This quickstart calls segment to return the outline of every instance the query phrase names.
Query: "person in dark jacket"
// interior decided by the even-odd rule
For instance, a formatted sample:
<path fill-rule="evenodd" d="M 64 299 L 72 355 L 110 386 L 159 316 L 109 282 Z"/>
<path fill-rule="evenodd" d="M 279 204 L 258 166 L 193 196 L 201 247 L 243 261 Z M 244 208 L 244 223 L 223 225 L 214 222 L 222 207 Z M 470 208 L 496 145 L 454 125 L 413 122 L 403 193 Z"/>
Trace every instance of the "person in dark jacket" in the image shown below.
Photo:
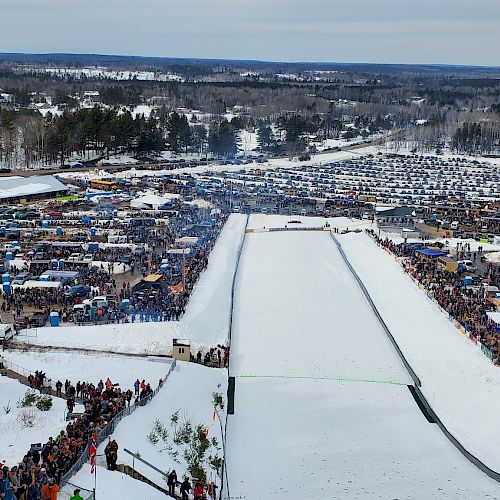
<path fill-rule="evenodd" d="M 181 483 L 180 490 L 182 500 L 188 500 L 188 495 L 192 488 L 187 477 L 185 477 L 183 482 Z"/>
<path fill-rule="evenodd" d="M 167 481 L 169 495 L 174 496 L 175 496 L 175 487 L 177 483 L 177 475 L 175 470 L 172 470 L 168 476 Z"/>

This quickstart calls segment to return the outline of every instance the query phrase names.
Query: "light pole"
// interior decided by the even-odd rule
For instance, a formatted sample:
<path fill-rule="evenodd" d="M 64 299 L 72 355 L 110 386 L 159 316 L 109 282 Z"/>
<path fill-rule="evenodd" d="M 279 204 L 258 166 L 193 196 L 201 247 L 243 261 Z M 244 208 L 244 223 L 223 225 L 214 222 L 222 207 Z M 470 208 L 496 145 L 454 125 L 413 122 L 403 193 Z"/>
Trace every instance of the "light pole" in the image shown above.
<path fill-rule="evenodd" d="M 214 405 L 214 410 L 217 416 L 219 422 L 222 440 L 223 456 L 223 465 L 222 463 L 223 470 L 221 479 L 222 481 L 219 497 L 220 500 L 222 499 L 223 481 L 224 473 L 225 471 L 227 489 L 228 493 L 226 498 L 230 499 L 229 486 L 227 470 L 226 465 L 226 459 L 225 440 L 225 436 L 222 423 L 222 420 L 218 411 Z"/>

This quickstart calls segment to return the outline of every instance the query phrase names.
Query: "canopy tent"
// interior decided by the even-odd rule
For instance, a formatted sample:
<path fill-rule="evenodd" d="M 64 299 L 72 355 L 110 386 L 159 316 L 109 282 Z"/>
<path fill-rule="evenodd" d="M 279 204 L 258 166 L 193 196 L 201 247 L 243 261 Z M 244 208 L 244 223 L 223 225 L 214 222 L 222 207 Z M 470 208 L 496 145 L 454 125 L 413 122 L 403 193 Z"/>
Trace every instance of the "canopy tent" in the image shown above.
<path fill-rule="evenodd" d="M 180 195 L 174 194 L 166 194 L 161 196 L 154 194 L 147 194 L 145 195 L 134 199 L 130 201 L 131 208 L 138 208 L 158 210 L 161 207 L 180 197 Z"/>
<path fill-rule="evenodd" d="M 438 257 L 447 255 L 447 253 L 443 251 L 429 248 L 422 248 L 418 250 L 415 252 L 426 256 L 432 258 L 436 258 Z"/>

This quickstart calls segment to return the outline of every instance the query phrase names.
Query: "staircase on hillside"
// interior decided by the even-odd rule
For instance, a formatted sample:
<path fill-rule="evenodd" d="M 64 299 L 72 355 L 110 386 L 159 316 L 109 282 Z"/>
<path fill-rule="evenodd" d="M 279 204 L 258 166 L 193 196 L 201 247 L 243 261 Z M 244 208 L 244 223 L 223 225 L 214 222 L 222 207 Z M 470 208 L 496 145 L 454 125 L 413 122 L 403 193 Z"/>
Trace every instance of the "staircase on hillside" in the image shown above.
<path fill-rule="evenodd" d="M 19 381 L 22 384 L 26 386 L 35 390 L 39 390 L 41 393 L 50 395 L 54 397 L 59 397 L 54 389 L 45 385 L 43 388 L 32 388 L 28 380 L 28 377 L 13 370 L 9 368 L 0 368 L 0 375 Z M 83 400 L 80 398 L 75 398 L 75 403 L 83 403 Z M 63 399 L 67 399 L 65 394 L 63 392 L 60 397 Z"/>
<path fill-rule="evenodd" d="M 168 491 L 162 487 L 158 485 L 128 465 L 122 464 L 116 464 L 117 471 L 121 472 L 128 475 L 134 479 L 141 481 L 149 485 L 159 491 L 163 493 L 167 496 L 180 500 L 182 498 L 178 495 L 174 495 L 176 496 L 169 495 Z"/>

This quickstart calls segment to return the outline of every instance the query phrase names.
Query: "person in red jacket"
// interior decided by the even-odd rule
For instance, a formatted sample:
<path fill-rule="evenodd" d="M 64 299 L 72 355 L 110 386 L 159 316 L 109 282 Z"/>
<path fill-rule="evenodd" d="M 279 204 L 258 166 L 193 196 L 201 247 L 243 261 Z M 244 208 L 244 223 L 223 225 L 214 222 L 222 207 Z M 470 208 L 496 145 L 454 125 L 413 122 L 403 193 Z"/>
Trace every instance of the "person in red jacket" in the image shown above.
<path fill-rule="evenodd" d="M 195 500 L 202 500 L 203 496 L 203 487 L 201 482 L 197 482 L 196 484 L 193 492 Z"/>

